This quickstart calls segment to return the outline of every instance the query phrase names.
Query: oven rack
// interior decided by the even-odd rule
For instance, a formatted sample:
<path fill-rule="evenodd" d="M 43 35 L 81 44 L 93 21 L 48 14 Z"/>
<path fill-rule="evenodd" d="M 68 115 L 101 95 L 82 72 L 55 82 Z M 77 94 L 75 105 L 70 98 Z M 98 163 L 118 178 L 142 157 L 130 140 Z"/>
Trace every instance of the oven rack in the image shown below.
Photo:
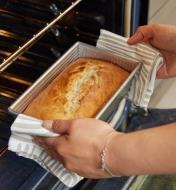
<path fill-rule="evenodd" d="M 51 21 L 52 22 L 46 23 L 46 26 L 41 29 L 36 35 L 35 33 L 31 39 L 30 39 L 25 43 L 21 46 L 17 47 L 19 48 L 7 58 L 3 60 L 3 61 L 0 65 L 0 73 L 2 72 L 10 66 L 15 60 L 19 58 L 20 54 L 21 55 L 33 45 L 42 37 L 60 20 L 75 7 L 83 0 L 76 0 L 76 1 L 71 3 L 71 5 L 62 12 L 60 12 L 59 16 L 58 16 Z"/>

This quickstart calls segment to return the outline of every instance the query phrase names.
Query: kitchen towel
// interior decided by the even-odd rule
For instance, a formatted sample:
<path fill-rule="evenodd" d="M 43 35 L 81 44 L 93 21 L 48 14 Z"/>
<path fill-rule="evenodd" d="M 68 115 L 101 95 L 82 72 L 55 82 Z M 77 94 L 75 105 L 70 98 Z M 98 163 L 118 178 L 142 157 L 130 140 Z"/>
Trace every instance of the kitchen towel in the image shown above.
<path fill-rule="evenodd" d="M 104 49 L 112 53 L 127 59 L 137 62 L 141 62 L 141 68 L 137 75 L 136 75 L 130 90 L 129 96 L 135 104 L 142 107 L 147 108 L 147 106 L 154 88 L 154 83 L 156 75 L 157 70 L 159 65 L 163 63 L 163 59 L 161 55 L 158 51 L 151 47 L 145 44 L 141 44 L 130 46 L 126 43 L 128 39 L 104 30 L 101 30 L 100 36 L 97 42 L 97 47 Z M 57 134 L 54 134 L 41 127 L 42 121 L 22 114 L 19 114 L 17 118 L 13 124 L 11 128 L 12 132 L 9 142 L 8 149 L 16 153 L 21 156 L 35 160 L 38 163 L 44 168 L 49 171 L 60 179 L 63 183 L 69 187 L 73 187 L 83 178 L 65 169 L 61 163 L 57 160 L 52 159 L 43 148 L 39 146 L 32 142 L 32 135 L 47 136 L 54 136 Z M 117 122 L 121 114 L 123 109 L 122 109 L 125 104 L 124 101 L 122 101 L 113 119 L 112 124 L 113 126 Z"/>
<path fill-rule="evenodd" d="M 8 149 L 11 151 L 16 152 L 19 156 L 23 156 L 23 157 L 35 160 L 35 161 L 48 171 L 50 172 L 60 179 L 60 181 L 69 187 L 73 187 L 75 185 L 82 179 L 84 179 L 82 177 L 76 174 L 65 169 L 61 163 L 57 160 L 51 158 L 43 148 L 36 144 L 32 141 L 33 137 L 32 138 L 33 135 L 37 136 L 41 136 L 54 137 L 59 136 L 59 134 L 54 133 L 42 127 L 42 121 L 38 119 L 22 114 L 19 114 L 14 122 L 11 127 L 11 136 L 8 145 Z M 111 119 L 109 123 L 112 127 L 116 126 L 116 124 L 121 116 L 121 114 L 123 111 L 125 107 L 126 102 L 126 98 L 122 99 L 118 107 L 116 112 Z"/>
<path fill-rule="evenodd" d="M 51 158 L 43 148 L 32 141 L 33 137 L 32 138 L 33 135 L 38 136 L 42 136 L 53 137 L 59 135 L 54 133 L 53 133 L 42 127 L 42 121 L 38 119 L 28 116 L 21 114 L 19 114 L 14 122 L 11 127 L 11 136 L 9 140 L 8 146 L 8 150 L 15 152 L 16 152 L 17 155 L 34 160 L 45 169 L 53 174 L 60 179 L 60 181 L 64 183 L 67 187 L 72 187 L 78 183 L 82 178 L 76 174 L 65 169 L 61 163 L 57 160 Z"/>
<path fill-rule="evenodd" d="M 130 60 L 133 61 L 141 62 L 141 68 L 133 81 L 129 94 L 129 97 L 136 106 L 139 106 L 144 108 L 145 110 L 147 107 L 154 89 L 154 85 L 157 71 L 159 67 L 163 64 L 163 57 L 160 52 L 156 49 L 150 46 L 143 43 L 141 43 L 134 45 L 128 45 L 127 42 L 128 38 L 123 37 L 113 33 L 105 30 L 101 30 L 99 39 L 98 39 L 97 43 L 97 47 L 105 50 L 110 52 L 114 54 Z"/>

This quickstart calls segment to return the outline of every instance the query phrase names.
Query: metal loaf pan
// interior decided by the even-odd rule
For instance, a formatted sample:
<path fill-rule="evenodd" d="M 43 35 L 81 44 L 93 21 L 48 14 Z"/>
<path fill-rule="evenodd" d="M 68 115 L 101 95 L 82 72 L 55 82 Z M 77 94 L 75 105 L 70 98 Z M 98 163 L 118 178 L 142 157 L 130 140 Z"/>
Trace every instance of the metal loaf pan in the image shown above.
<path fill-rule="evenodd" d="M 43 89 L 57 76 L 72 62 L 77 59 L 81 57 L 88 58 L 94 58 L 110 62 L 117 65 L 131 73 L 127 79 L 115 93 L 97 115 L 96 118 L 102 120 L 107 121 L 108 117 L 111 115 L 114 110 L 117 110 L 118 105 L 120 101 L 128 92 L 133 78 L 140 67 L 140 63 L 130 61 L 110 53 L 106 51 L 87 44 L 80 42 L 78 42 L 75 44 L 60 58 L 40 77 L 38 79 L 35 83 L 16 100 L 9 108 L 9 112 L 16 115 L 23 112 L 28 105 L 39 93 Z"/>

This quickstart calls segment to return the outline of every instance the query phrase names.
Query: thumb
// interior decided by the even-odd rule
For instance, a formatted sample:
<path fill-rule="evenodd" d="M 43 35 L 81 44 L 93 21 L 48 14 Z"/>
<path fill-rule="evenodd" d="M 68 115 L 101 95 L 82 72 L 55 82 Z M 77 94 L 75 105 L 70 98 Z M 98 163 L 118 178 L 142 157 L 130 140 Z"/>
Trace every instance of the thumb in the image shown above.
<path fill-rule="evenodd" d="M 136 31 L 134 35 L 129 38 L 127 42 L 128 44 L 133 45 L 143 41 L 144 37 L 142 33 L 140 31 Z"/>
<path fill-rule="evenodd" d="M 71 125 L 71 120 L 46 120 L 45 122 L 44 120 L 42 126 L 47 129 L 55 133 L 64 134 L 68 133 L 68 131 Z"/>
<path fill-rule="evenodd" d="M 168 78 L 168 74 L 166 64 L 163 64 L 159 69 L 157 73 L 157 79 L 163 79 Z"/>
<path fill-rule="evenodd" d="M 135 33 L 128 39 L 127 43 L 131 45 L 136 44 L 140 42 L 144 42 L 148 41 L 154 37 L 154 33 L 152 25 L 146 25 L 148 26 L 143 26 L 139 27 Z"/>

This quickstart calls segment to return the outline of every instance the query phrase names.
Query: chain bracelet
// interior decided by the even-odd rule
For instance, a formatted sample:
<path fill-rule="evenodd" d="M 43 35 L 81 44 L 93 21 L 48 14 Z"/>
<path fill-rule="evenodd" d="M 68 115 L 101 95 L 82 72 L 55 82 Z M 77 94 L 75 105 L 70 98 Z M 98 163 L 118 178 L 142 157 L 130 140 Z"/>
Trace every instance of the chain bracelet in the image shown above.
<path fill-rule="evenodd" d="M 104 172 L 108 173 L 111 177 L 118 177 L 112 173 L 114 172 L 111 172 L 111 171 L 107 165 L 106 160 L 107 147 L 109 143 L 112 138 L 108 138 L 108 139 L 105 144 L 103 150 L 102 150 L 100 155 L 101 157 L 101 168 Z M 115 132 L 111 133 L 112 134 Z"/>

